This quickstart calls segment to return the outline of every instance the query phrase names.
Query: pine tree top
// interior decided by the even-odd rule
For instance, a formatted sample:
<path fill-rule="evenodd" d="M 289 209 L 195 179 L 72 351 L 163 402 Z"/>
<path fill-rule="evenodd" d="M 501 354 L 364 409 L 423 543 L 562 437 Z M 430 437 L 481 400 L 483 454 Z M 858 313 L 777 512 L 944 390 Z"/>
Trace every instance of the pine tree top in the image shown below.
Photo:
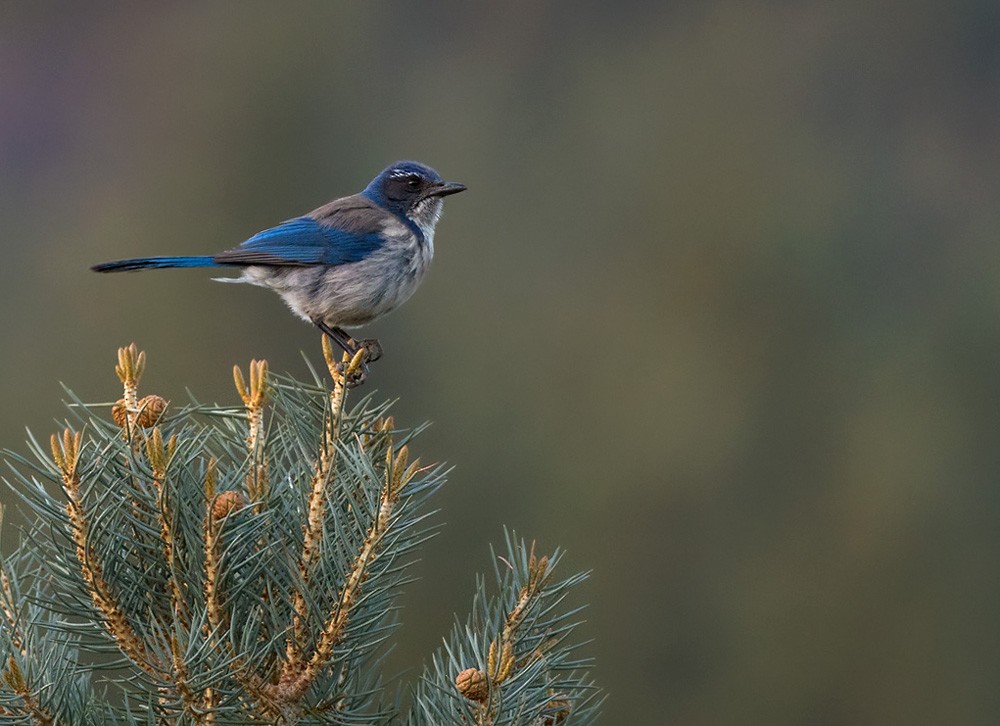
<path fill-rule="evenodd" d="M 497 592 L 490 594 L 484 577 L 477 581 L 472 614 L 453 631 L 412 690 L 412 705 L 406 714 L 381 670 L 396 623 L 395 599 L 412 576 L 413 551 L 433 533 L 427 502 L 445 481 L 446 468 L 410 459 L 410 442 L 419 431 L 397 429 L 386 404 L 365 397 L 348 407 L 349 386 L 360 360 L 336 360 L 325 337 L 324 352 L 332 386 L 316 373 L 310 383 L 271 374 L 265 361 L 252 361 L 247 375 L 233 369 L 239 406 L 172 405 L 156 394 L 139 395 L 146 357 L 134 344 L 119 350 L 116 369 L 123 395 L 115 404 L 86 404 L 69 392 L 68 416 L 47 447 L 31 437 L 28 456 L 7 452 L 11 475 L 5 480 L 21 500 L 28 523 L 19 548 L 0 562 L 0 653 L 4 662 L 0 717 L 23 723 L 180 723 L 207 724 L 285 723 L 531 724 L 588 723 L 595 719 L 600 697 L 571 641 L 578 611 L 563 608 L 567 591 L 586 575 L 557 580 L 552 572 L 560 555 L 536 555 L 535 548 L 508 533 L 502 554 L 494 553 Z"/>

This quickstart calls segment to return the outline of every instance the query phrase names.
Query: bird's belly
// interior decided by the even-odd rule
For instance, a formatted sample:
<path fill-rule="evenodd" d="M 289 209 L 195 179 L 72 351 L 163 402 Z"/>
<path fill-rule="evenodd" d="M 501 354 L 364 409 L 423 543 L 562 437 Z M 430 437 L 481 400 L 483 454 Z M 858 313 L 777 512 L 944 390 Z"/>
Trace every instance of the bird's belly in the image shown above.
<path fill-rule="evenodd" d="M 273 289 L 280 295 L 293 312 L 309 322 L 320 319 L 330 326 L 353 326 L 365 324 L 395 309 L 412 295 L 424 274 L 424 266 L 417 268 L 402 261 L 384 260 L 375 256 L 358 262 L 335 266 L 303 267 L 247 267 L 244 277 L 247 281 Z"/>

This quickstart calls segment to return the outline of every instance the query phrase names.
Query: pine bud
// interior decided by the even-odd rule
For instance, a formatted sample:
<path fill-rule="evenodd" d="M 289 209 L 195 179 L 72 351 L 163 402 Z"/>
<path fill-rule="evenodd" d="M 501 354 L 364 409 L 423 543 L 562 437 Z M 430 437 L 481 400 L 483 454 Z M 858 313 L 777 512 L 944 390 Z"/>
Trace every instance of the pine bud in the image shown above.
<path fill-rule="evenodd" d="M 242 492 L 229 490 L 220 493 L 213 504 L 212 509 L 212 515 L 214 520 L 221 520 L 231 513 L 239 510 L 247 505 L 247 500 L 245 496 Z"/>
<path fill-rule="evenodd" d="M 569 716 L 570 708 L 570 701 L 563 699 L 555 699 L 548 702 L 545 709 L 549 712 L 542 718 L 542 723 L 549 726 L 563 722 Z"/>
<path fill-rule="evenodd" d="M 140 412 L 137 418 L 137 423 L 139 427 L 148 428 L 154 426 L 162 416 L 167 406 L 167 402 L 162 397 L 155 395 L 148 395 L 139 401 L 139 406 Z"/>
<path fill-rule="evenodd" d="M 112 407 L 111 411 L 114 422 L 123 429 L 127 427 L 127 412 L 124 399 L 119 399 Z"/>
<path fill-rule="evenodd" d="M 483 672 L 476 668 L 469 668 L 459 673 L 455 681 L 456 686 L 458 690 L 465 698 L 482 703 L 488 699 L 488 694 L 489 690 L 487 678 Z"/>

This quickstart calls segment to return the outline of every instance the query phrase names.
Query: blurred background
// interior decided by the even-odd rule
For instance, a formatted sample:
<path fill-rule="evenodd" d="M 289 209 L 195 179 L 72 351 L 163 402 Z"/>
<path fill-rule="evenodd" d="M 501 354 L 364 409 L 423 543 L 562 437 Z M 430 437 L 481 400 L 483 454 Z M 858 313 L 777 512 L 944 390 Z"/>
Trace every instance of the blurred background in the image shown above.
<path fill-rule="evenodd" d="M 387 350 L 367 386 L 395 399 L 402 424 L 435 423 L 417 447 L 424 457 L 457 466 L 437 501 L 445 528 L 424 550 L 419 582 L 408 589 L 393 666 L 411 680 L 458 613 L 467 613 L 475 580 L 506 523 L 546 548 L 566 547 L 563 571 L 594 569 L 581 592 L 608 724 L 988 724 L 1000 722 L 1000 9 L 996 2 L 513 2 L 489 5 L 456 1 L 436 3 L 2 3 L 0 25 L 0 445 L 22 450 L 25 426 L 44 436 L 62 412 L 60 380 L 86 400 L 116 399 L 115 348 L 134 339 L 150 356 L 145 391 L 235 403 L 230 367 L 264 356 L 274 369 L 306 376 L 302 355 L 319 362 L 319 336 L 265 290 L 217 285 L 203 269 L 102 277 L 87 270 L 95 262 L 138 255 L 211 253 L 362 186 L 399 157 L 423 160 L 470 189 L 447 203 L 431 274 L 409 305 L 367 329 Z"/>

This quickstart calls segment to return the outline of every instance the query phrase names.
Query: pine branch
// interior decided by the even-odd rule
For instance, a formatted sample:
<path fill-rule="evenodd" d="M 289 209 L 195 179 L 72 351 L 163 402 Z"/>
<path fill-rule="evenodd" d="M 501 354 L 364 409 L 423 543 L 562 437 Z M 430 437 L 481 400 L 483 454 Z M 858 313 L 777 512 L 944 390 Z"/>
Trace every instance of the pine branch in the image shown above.
<path fill-rule="evenodd" d="M 553 583 L 552 573 L 561 555 L 558 551 L 551 556 L 536 556 L 534 541 L 529 545 L 508 533 L 504 556 L 494 554 L 498 595 L 490 597 L 482 580 L 478 584 L 474 609 L 465 625 L 457 625 L 444 649 L 435 655 L 432 665 L 425 670 L 408 723 L 415 726 L 419 724 L 464 723 L 491 726 L 522 724 L 591 723 L 596 717 L 601 697 L 587 675 L 589 660 L 573 658 L 574 645 L 568 640 L 578 623 L 572 620 L 580 610 L 559 611 L 566 594 L 588 576 L 584 572 Z"/>
<path fill-rule="evenodd" d="M 445 469 L 409 459 L 413 431 L 398 430 L 385 404 L 366 398 L 349 408 L 350 389 L 360 379 L 361 357 L 336 359 L 325 337 L 323 353 L 332 386 L 318 377 L 310 384 L 271 374 L 265 361 L 252 361 L 247 376 L 233 368 L 239 406 L 191 404 L 171 408 L 164 398 L 139 390 L 147 358 L 134 344 L 118 350 L 116 369 L 123 396 L 110 406 L 83 403 L 71 393 L 67 419 L 46 447 L 30 438 L 31 458 L 8 452 L 11 474 L 6 482 L 25 505 L 28 525 L 18 550 L 0 563 L 0 720 L 41 724 L 85 723 L 296 724 L 328 723 L 521 724 L 589 723 L 600 701 L 570 640 L 576 611 L 562 611 L 564 596 L 583 576 L 552 580 L 558 556 L 536 556 L 534 547 L 511 539 L 496 571 L 499 592 L 490 598 L 480 580 L 472 615 L 426 669 L 405 720 L 387 689 L 381 670 L 395 622 L 395 599 L 409 579 L 414 550 L 431 535 L 425 505 L 444 481 Z"/>

